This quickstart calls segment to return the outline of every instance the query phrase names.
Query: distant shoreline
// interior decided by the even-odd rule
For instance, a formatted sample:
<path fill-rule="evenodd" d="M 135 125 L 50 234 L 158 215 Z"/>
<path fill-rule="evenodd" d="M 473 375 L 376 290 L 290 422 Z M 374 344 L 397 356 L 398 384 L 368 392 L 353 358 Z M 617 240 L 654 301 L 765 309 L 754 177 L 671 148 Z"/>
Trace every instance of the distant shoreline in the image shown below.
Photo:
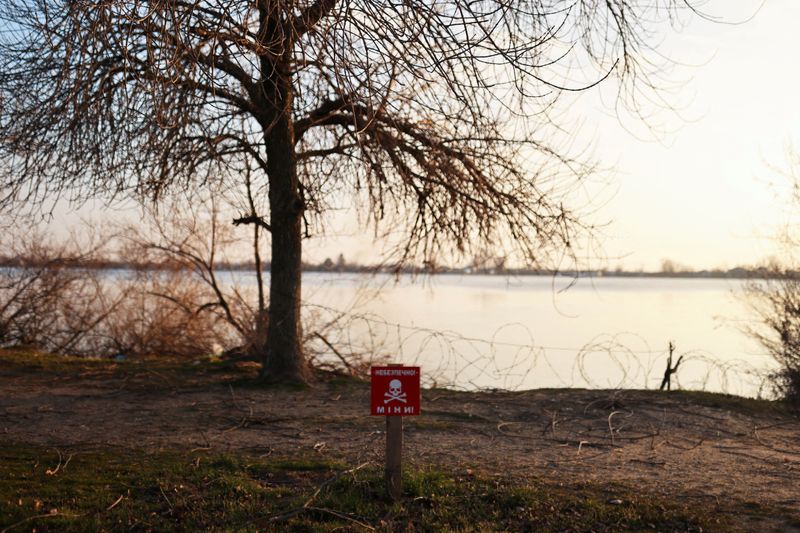
<path fill-rule="evenodd" d="M 726 270 L 679 271 L 670 272 L 658 271 L 654 272 L 614 270 L 565 270 L 559 271 L 542 269 L 510 268 L 438 267 L 433 268 L 414 265 L 397 266 L 391 265 L 360 265 L 348 264 L 331 266 L 324 264 L 303 264 L 302 272 L 341 274 L 347 274 L 434 275 L 488 276 L 513 276 L 587 278 L 656 278 L 679 279 L 760 279 L 776 277 L 774 273 L 765 267 L 753 268 L 738 267 Z M 23 258 L 0 257 L 0 268 L 71 268 L 96 270 L 180 270 L 185 267 L 179 264 L 161 263 L 149 263 L 135 264 L 114 260 L 85 262 L 81 261 L 59 260 L 45 262 Z M 255 265 L 251 263 L 231 263 L 221 262 L 214 265 L 217 271 L 255 271 Z M 270 264 L 265 264 L 261 271 L 270 272 Z M 791 276 L 800 274 L 792 271 L 785 274 Z"/>

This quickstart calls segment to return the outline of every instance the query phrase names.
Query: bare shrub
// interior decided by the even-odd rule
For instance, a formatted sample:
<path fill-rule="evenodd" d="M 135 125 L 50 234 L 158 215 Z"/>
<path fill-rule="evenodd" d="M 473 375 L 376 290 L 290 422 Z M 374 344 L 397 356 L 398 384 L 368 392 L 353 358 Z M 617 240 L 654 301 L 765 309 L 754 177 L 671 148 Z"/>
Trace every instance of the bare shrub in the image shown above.
<path fill-rule="evenodd" d="M 243 286 L 231 271 L 227 271 L 219 265 L 231 264 L 234 257 L 241 257 L 240 240 L 234 236 L 235 227 L 221 222 L 223 210 L 217 198 L 212 194 L 196 204 L 182 204 L 178 201 L 168 209 L 160 211 L 149 209 L 145 210 L 143 224 L 125 227 L 125 250 L 122 254 L 154 267 L 150 271 L 144 270 L 139 273 L 139 282 L 145 285 L 139 289 L 160 302 L 161 310 L 173 309 L 175 313 L 198 325 L 202 332 L 211 333 L 209 341 L 227 351 L 248 357 L 254 356 L 265 341 L 267 308 L 263 287 L 258 233 L 251 248 L 243 257 L 255 257 L 254 265 L 246 265 L 255 270 L 256 282 Z"/>
<path fill-rule="evenodd" d="M 43 231 L 26 227 L 7 231 L 2 242 L 6 254 L 0 273 L 0 347 L 25 346 L 54 353 L 104 357 L 120 353 L 135 356 L 156 354 L 182 356 L 204 355 L 236 344 L 236 332 L 213 312 L 200 312 L 214 293 L 184 265 L 174 264 L 169 268 L 152 269 L 146 266 L 115 272 L 104 267 L 114 235 L 96 238 L 86 225 L 83 239 L 71 238 L 59 242 L 46 238 Z M 134 262 L 136 250 L 129 247 L 119 256 L 124 262 Z"/>
<path fill-rule="evenodd" d="M 122 302 L 102 323 L 95 334 L 93 352 L 99 354 L 122 353 L 136 356 L 155 355 L 194 357 L 219 352 L 236 343 L 236 336 L 227 323 L 222 322 L 214 315 L 197 311 L 208 297 L 208 289 L 183 268 L 174 269 L 166 270 L 139 269 L 130 273 L 128 278 L 113 281 L 125 295 Z"/>
<path fill-rule="evenodd" d="M 58 243 L 44 237 L 43 229 L 30 235 L 30 229 L 5 231 L 3 240 L 7 251 L 0 274 L 0 347 L 24 345 L 53 353 L 100 357 L 157 355 L 191 357 L 213 354 L 255 359 L 266 341 L 268 302 L 259 248 L 263 233 L 257 225 L 241 228 L 220 221 L 230 213 L 249 212 L 224 203 L 221 196 L 208 196 L 205 202 L 190 205 L 177 203 L 172 210 L 147 210 L 139 224 L 120 227 L 101 238 L 93 236 L 89 225 L 83 226 L 84 241 L 74 238 Z M 359 300 L 336 310 L 313 305 L 304 305 L 305 323 L 303 342 L 313 368 L 356 376 L 366 376 L 372 363 L 385 360 L 379 334 L 360 335 L 353 332 L 374 328 L 371 321 L 354 311 Z M 253 233 L 252 246 L 242 248 L 240 230 Z M 115 270 L 108 265 L 124 266 Z M 237 270 L 229 267 L 237 261 Z"/>
<path fill-rule="evenodd" d="M 746 331 L 762 345 L 778 364 L 778 368 L 769 374 L 769 381 L 777 395 L 796 405 L 800 405 L 800 272 L 773 264 L 761 270 L 761 277 L 748 280 L 744 286 L 744 294 L 747 302 L 759 319 L 759 325 L 746 327 Z"/>
<path fill-rule="evenodd" d="M 5 266 L 0 271 L 0 346 L 31 346 L 59 353 L 75 352 L 91 333 L 119 303 L 119 297 L 110 297 L 104 289 L 96 271 L 83 267 L 96 259 L 101 246 L 97 244 L 78 245 L 77 240 L 69 239 L 56 245 L 40 231 L 28 227 L 17 231 L 6 232 L 2 243 L 7 255 L 4 259 Z"/>
<path fill-rule="evenodd" d="M 759 323 L 754 326 L 745 327 L 745 332 L 760 343 L 777 364 L 777 368 L 767 376 L 774 393 L 797 406 L 800 406 L 800 273 L 797 252 L 800 248 L 800 235 L 797 231 L 797 217 L 800 213 L 797 209 L 800 204 L 800 153 L 789 145 L 786 152 L 786 162 L 778 166 L 770 165 L 770 171 L 781 178 L 774 186 L 779 197 L 790 197 L 794 208 L 788 215 L 788 219 L 784 228 L 774 237 L 782 252 L 780 259 L 773 259 L 756 271 L 754 277 L 745 283 L 742 293 L 743 298 L 757 317 Z"/>

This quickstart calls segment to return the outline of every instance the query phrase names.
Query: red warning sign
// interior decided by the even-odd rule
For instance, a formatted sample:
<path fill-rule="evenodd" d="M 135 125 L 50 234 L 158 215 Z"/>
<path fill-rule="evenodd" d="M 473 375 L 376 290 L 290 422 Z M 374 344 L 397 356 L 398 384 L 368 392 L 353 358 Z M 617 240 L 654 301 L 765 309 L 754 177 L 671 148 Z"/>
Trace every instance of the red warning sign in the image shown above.
<path fill-rule="evenodd" d="M 412 416 L 420 414 L 420 367 L 393 366 L 371 367 L 371 415 Z"/>

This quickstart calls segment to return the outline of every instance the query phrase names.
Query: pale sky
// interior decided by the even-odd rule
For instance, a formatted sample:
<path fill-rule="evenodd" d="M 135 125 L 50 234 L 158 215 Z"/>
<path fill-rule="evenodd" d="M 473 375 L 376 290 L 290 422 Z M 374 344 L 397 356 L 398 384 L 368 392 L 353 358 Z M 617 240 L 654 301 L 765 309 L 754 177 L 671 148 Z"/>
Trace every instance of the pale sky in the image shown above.
<path fill-rule="evenodd" d="M 612 166 L 596 220 L 611 222 L 603 231 L 602 247 L 610 269 L 619 264 L 630 269 L 656 270 L 665 258 L 698 269 L 753 264 L 776 252 L 772 236 L 787 219 L 789 206 L 786 184 L 769 166 L 786 167 L 785 149 L 794 139 L 800 149 L 800 30 L 800 3 L 795 0 L 767 0 L 751 21 L 736 26 L 695 19 L 678 34 L 668 36 L 659 51 L 687 66 L 677 66 L 671 77 L 681 88 L 672 98 L 681 108 L 679 117 L 664 110 L 657 118 L 675 132 L 652 141 L 640 140 L 648 131 L 628 132 L 601 102 L 597 93 L 582 95 L 577 110 L 585 128 L 581 135 L 594 142 L 595 153 L 605 166 Z M 309 257 L 335 256 L 341 249 L 348 258 L 368 262 L 375 250 L 366 233 L 342 226 L 338 231 L 348 236 L 307 245 Z M 757 10 L 761 0 L 740 0 L 733 2 L 709 2 L 704 12 L 723 15 L 730 22 L 744 20 Z"/>
<path fill-rule="evenodd" d="M 618 191 L 606 209 L 614 221 L 606 246 L 609 255 L 627 255 L 624 265 L 655 267 L 664 257 L 699 268 L 748 264 L 775 252 L 771 237 L 786 219 L 790 205 L 785 182 L 769 165 L 786 168 L 786 146 L 800 140 L 800 64 L 797 60 L 800 42 L 797 24 L 800 19 L 800 3 L 794 0 L 767 0 L 754 19 L 738 27 L 698 22 L 685 29 L 675 53 L 690 62 L 711 58 L 702 66 L 682 70 L 692 76 L 685 89 L 694 99 L 686 115 L 695 120 L 677 125 L 678 130 L 663 143 L 642 143 L 614 127 L 613 121 L 603 122 L 602 148 L 616 162 Z M 715 9 L 720 14 L 727 5 Z M 738 4 L 755 4 L 742 0 Z"/>
<path fill-rule="evenodd" d="M 648 135 L 647 131 L 628 132 L 600 101 L 602 92 L 583 94 L 574 109 L 583 126 L 580 137 L 593 143 L 595 156 L 610 170 L 604 179 L 610 184 L 598 195 L 602 204 L 596 216 L 598 221 L 610 221 L 601 244 L 609 269 L 619 265 L 632 269 L 657 270 L 664 258 L 698 269 L 753 264 L 776 252 L 772 237 L 788 217 L 790 205 L 785 182 L 769 165 L 786 168 L 786 149 L 794 140 L 800 149 L 800 64 L 796 58 L 800 47 L 800 3 L 796 0 L 767 0 L 752 20 L 740 25 L 717 24 L 695 18 L 681 33 L 667 35 L 659 51 L 688 66 L 677 67 L 671 77 L 680 87 L 672 100 L 681 107 L 680 118 L 664 110 L 657 119 L 675 131 L 657 140 L 643 141 L 637 135 Z M 306 242 L 305 259 L 317 262 L 343 252 L 347 259 L 367 263 L 374 261 L 375 250 L 370 231 L 359 230 L 344 216 L 332 221 L 330 234 L 340 236 Z M 706 4 L 705 12 L 721 15 L 728 21 L 744 20 L 758 8 L 761 0 L 717 1 Z M 59 212 L 55 225 L 63 226 L 75 217 Z"/>

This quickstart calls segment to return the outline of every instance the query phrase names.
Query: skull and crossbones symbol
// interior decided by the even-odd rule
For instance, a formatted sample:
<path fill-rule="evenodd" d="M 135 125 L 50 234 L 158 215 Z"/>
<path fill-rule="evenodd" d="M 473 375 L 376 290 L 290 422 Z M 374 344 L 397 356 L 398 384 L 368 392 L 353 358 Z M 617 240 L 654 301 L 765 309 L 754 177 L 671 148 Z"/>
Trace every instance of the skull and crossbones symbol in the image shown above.
<path fill-rule="evenodd" d="M 406 393 L 402 391 L 402 382 L 397 379 L 392 379 L 389 384 L 389 390 L 385 394 L 384 405 L 392 401 L 398 401 L 406 404 Z"/>

